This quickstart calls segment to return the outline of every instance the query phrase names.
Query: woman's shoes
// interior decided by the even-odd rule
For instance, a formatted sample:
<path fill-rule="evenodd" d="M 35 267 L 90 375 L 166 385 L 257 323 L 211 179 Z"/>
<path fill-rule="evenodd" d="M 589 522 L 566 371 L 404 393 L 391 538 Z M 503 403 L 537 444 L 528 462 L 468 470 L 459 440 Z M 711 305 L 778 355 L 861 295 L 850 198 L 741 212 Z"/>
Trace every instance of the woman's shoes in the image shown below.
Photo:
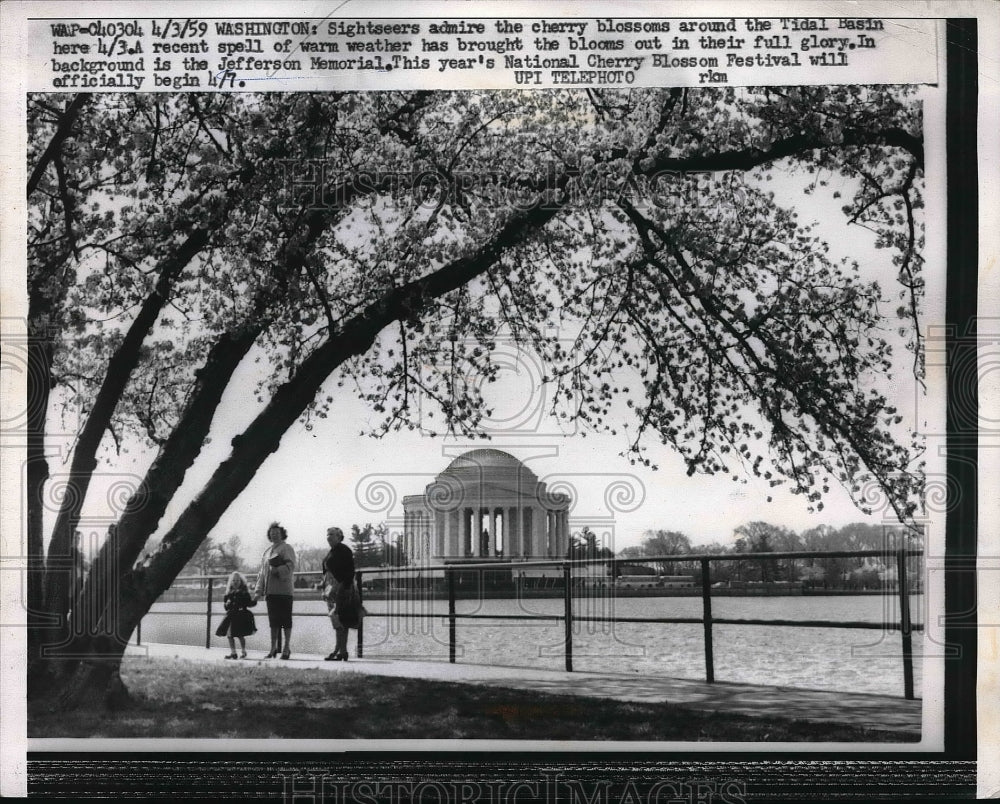
<path fill-rule="evenodd" d="M 236 653 L 232 653 L 230 654 L 225 656 L 224 658 L 228 660 L 235 659 L 239 658 L 238 657 Z"/>
<path fill-rule="evenodd" d="M 269 659 L 274 658 L 278 655 L 278 651 L 274 650 L 270 651 L 265 657 L 262 658 L 266 659 Z"/>
<path fill-rule="evenodd" d="M 280 657 L 283 660 L 288 660 L 290 657 L 290 652 L 286 651 L 282 653 Z"/>
<path fill-rule="evenodd" d="M 325 658 L 326 661 L 348 661 L 348 654 L 346 651 L 340 652 L 335 651 L 326 657 Z"/>
<path fill-rule="evenodd" d="M 245 659 L 247 658 L 247 654 L 246 651 L 243 651 L 239 657 L 241 659 Z"/>

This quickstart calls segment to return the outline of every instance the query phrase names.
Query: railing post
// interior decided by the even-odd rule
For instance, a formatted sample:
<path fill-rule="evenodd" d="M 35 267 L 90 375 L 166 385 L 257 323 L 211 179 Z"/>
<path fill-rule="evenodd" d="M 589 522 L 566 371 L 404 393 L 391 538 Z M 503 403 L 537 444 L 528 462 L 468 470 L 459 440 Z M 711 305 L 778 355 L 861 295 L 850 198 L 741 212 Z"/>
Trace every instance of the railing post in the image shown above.
<path fill-rule="evenodd" d="M 363 658 L 363 644 L 364 618 L 359 612 L 356 654 L 359 659 Z M 357 589 L 359 600 L 359 607 L 363 606 L 363 592 L 362 584 L 363 574 L 361 570 L 355 572 L 355 584 Z"/>
<path fill-rule="evenodd" d="M 904 682 L 904 696 L 911 701 L 914 697 L 914 691 L 912 651 L 911 623 L 905 547 L 897 552 L 897 582 L 900 610 L 900 626 L 902 642 Z"/>
<path fill-rule="evenodd" d="M 564 601 L 565 611 L 564 615 L 565 633 L 565 668 L 567 672 L 572 672 L 573 668 L 572 657 L 572 631 L 573 625 L 572 602 L 571 577 L 571 566 L 567 562 L 563 567 L 564 593 Z"/>
<path fill-rule="evenodd" d="M 210 577 L 208 579 L 206 613 L 206 621 L 205 644 L 206 649 L 211 648 L 211 621 L 213 596 L 214 578 Z"/>
<path fill-rule="evenodd" d="M 703 613 L 703 623 L 705 647 L 706 679 L 708 683 L 714 683 L 714 668 L 712 626 L 710 562 L 707 558 L 701 558 Z"/>
<path fill-rule="evenodd" d="M 137 625 L 136 632 L 136 644 L 137 646 L 141 644 L 141 626 L 142 620 L 140 619 Z"/>
<path fill-rule="evenodd" d="M 449 627 L 449 663 L 455 663 L 456 659 L 456 609 L 455 586 L 455 575 L 453 570 L 445 570 L 448 588 L 448 605 Z"/>

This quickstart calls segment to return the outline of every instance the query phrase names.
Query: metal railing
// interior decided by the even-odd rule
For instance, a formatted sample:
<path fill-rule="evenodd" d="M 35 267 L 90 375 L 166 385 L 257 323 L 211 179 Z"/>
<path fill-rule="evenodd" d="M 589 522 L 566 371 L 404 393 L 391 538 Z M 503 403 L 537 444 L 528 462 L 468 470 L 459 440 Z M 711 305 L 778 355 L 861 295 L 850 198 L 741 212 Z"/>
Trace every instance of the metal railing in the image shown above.
<path fill-rule="evenodd" d="M 425 581 L 443 577 L 448 599 L 448 614 L 415 612 L 373 612 L 368 617 L 426 618 L 447 617 L 449 638 L 449 662 L 456 663 L 457 620 L 563 621 L 564 625 L 564 664 L 566 671 L 573 671 L 573 622 L 680 624 L 702 624 L 703 632 L 706 682 L 714 683 L 713 625 L 737 625 L 884 630 L 898 627 L 901 639 L 905 699 L 914 699 L 912 632 L 923 630 L 923 626 L 911 620 L 907 559 L 924 555 L 921 549 L 892 550 L 779 552 L 730 554 L 697 554 L 601 559 L 497 561 L 364 569 L 355 573 L 358 590 L 363 596 L 364 580 L 379 577 L 393 579 L 412 574 Z M 894 565 L 899 609 L 899 623 L 856 621 L 723 618 L 713 616 L 711 568 L 713 562 L 769 561 L 783 559 L 834 559 L 838 558 L 879 558 L 887 568 Z M 696 564 L 700 567 L 702 617 L 603 617 L 574 615 L 574 568 L 609 564 L 613 577 L 617 567 L 629 564 Z M 564 612 L 560 614 L 492 614 L 458 613 L 456 581 L 462 573 L 476 572 L 482 580 L 484 573 L 547 568 L 561 569 Z M 213 592 L 216 580 L 225 580 L 226 575 L 184 576 L 183 581 L 206 581 L 206 648 L 211 647 Z M 364 622 L 362 618 L 357 631 L 357 657 L 363 658 Z M 321 571 L 294 572 L 299 577 L 322 577 Z M 192 612 L 160 611 L 149 614 L 191 616 Z M 327 617 L 326 613 L 295 613 L 296 617 Z M 141 644 L 141 621 L 136 632 L 136 644 Z M 616 588 L 612 582 L 608 588 L 613 596 Z"/>

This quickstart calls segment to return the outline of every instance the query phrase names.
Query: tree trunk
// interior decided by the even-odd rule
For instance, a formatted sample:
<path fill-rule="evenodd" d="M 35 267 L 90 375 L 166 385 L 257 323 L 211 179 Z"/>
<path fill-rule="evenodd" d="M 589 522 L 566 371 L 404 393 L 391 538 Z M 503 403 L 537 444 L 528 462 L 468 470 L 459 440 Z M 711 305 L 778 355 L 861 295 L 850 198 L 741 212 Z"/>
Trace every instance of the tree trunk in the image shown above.
<path fill-rule="evenodd" d="M 39 657 L 42 638 L 41 626 L 44 616 L 44 494 L 49 472 L 45 449 L 46 419 L 52 385 L 52 366 L 54 345 L 62 333 L 58 331 L 57 314 L 67 291 L 64 287 L 54 296 L 47 292 L 45 286 L 56 272 L 58 264 L 39 265 L 36 276 L 29 272 L 28 289 L 29 300 L 28 319 L 28 363 L 26 375 L 27 420 L 26 515 L 28 573 L 27 584 L 29 667 Z M 92 97 L 89 93 L 78 93 L 69 100 L 49 144 L 33 168 L 26 187 L 26 198 L 30 198 L 64 142 L 71 134 L 79 113 Z"/>
<path fill-rule="evenodd" d="M 120 676 L 121 655 L 114 657 L 91 658 L 73 661 L 49 684 L 46 697 L 51 708 L 57 711 L 67 711 L 79 709 L 118 710 L 131 704 L 131 697 Z"/>
<path fill-rule="evenodd" d="M 45 449 L 46 419 L 52 385 L 53 335 L 50 322 L 50 308 L 45 298 L 37 292 L 29 292 L 29 303 L 26 384 L 26 397 L 27 459 L 25 483 L 26 526 L 28 657 L 30 667 L 38 657 L 43 636 L 42 627 L 45 623 L 44 594 L 44 500 L 45 486 L 49 478 L 49 469 Z"/>
<path fill-rule="evenodd" d="M 40 630 L 43 608 L 43 582 L 44 552 L 43 497 L 46 483 L 49 477 L 49 469 L 44 447 L 44 421 L 49 398 L 48 368 L 51 364 L 51 349 L 49 344 L 29 343 L 29 363 L 27 383 L 28 417 L 28 434 L 25 496 L 27 512 L 27 610 L 29 658 L 33 658 L 41 637 Z"/>
<path fill-rule="evenodd" d="M 114 602 L 99 619 L 89 625 L 89 631 L 76 636 L 54 655 L 41 660 L 41 672 L 36 680 L 29 678 L 28 701 L 57 711 L 65 711 L 84 708 L 112 710 L 127 706 L 132 700 L 120 676 L 121 664 L 129 638 L 156 597 L 154 591 L 129 574 L 108 595 Z"/>

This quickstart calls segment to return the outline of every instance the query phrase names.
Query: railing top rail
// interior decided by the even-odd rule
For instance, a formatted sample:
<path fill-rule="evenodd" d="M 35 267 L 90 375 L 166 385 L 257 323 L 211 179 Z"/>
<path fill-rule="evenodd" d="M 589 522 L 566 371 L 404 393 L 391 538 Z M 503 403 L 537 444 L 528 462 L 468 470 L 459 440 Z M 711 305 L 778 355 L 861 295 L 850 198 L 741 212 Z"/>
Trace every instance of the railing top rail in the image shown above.
<path fill-rule="evenodd" d="M 359 568 L 367 575 L 375 573 L 384 574 L 397 574 L 405 572 L 420 572 L 450 570 L 495 570 L 546 567 L 582 566 L 607 564 L 680 563 L 699 562 L 704 559 L 711 561 L 760 560 L 795 558 L 831 558 L 878 557 L 895 560 L 901 550 L 825 551 L 801 551 L 725 554 L 680 554 L 623 558 L 571 559 L 559 558 L 519 561 L 464 562 L 460 561 L 441 565 L 425 565 L 414 567 Z M 907 556 L 923 555 L 923 550 L 906 549 L 902 552 Z"/>
<path fill-rule="evenodd" d="M 902 551 L 904 556 L 911 557 L 923 555 L 923 549 L 898 548 L 894 549 L 819 551 L 796 551 L 716 554 L 676 554 L 656 556 L 599 558 L 591 559 L 561 559 L 515 560 L 480 562 L 467 562 L 459 561 L 454 563 L 391 567 L 358 567 L 366 576 L 377 575 L 392 575 L 463 570 L 495 570 L 575 566 L 607 565 L 612 564 L 681 563 L 707 561 L 731 561 L 800 558 L 853 558 L 876 557 L 895 559 Z M 196 575 L 178 576 L 175 581 L 198 581 L 228 579 L 229 573 L 218 575 Z M 294 576 L 318 576 L 322 574 L 322 570 L 303 570 L 295 572 Z"/>

